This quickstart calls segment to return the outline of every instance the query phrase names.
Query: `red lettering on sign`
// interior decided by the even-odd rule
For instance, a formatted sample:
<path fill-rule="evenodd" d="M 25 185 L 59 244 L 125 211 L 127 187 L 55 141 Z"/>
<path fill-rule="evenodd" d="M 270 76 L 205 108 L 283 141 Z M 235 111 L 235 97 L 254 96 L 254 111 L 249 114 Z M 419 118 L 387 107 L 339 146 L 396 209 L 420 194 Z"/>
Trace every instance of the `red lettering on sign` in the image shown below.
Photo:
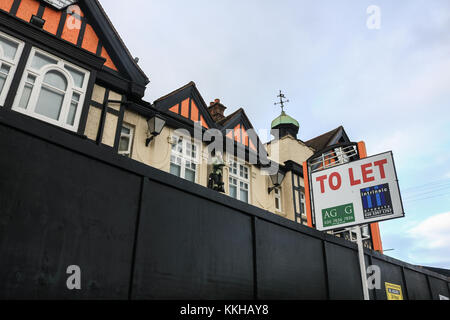
<path fill-rule="evenodd" d="M 386 177 L 385 171 L 384 169 L 384 165 L 387 164 L 387 159 L 382 159 L 384 160 L 381 160 L 374 162 L 374 165 L 379 167 L 379 168 L 381 179 L 385 179 Z"/>
<path fill-rule="evenodd" d="M 368 168 L 372 167 L 372 163 L 368 163 L 361 166 L 362 176 L 364 183 L 370 182 L 375 180 L 376 179 L 372 176 L 368 176 L 373 173 L 373 170 Z"/>
<path fill-rule="evenodd" d="M 325 174 L 324 176 L 320 176 L 316 178 L 316 181 L 320 182 L 321 193 L 324 193 L 325 192 L 324 181 L 325 181 L 327 177 Z"/>
<path fill-rule="evenodd" d="M 335 172 L 331 174 L 329 180 L 329 185 L 332 190 L 338 190 L 341 186 L 342 180 L 340 174 L 336 172 Z M 335 184 L 333 184 L 333 178 L 336 177 L 337 179 L 337 183 Z"/>
<path fill-rule="evenodd" d="M 361 184 L 361 180 L 360 179 L 356 180 L 354 178 L 353 168 L 349 168 L 349 175 L 351 187 L 352 186 Z"/>

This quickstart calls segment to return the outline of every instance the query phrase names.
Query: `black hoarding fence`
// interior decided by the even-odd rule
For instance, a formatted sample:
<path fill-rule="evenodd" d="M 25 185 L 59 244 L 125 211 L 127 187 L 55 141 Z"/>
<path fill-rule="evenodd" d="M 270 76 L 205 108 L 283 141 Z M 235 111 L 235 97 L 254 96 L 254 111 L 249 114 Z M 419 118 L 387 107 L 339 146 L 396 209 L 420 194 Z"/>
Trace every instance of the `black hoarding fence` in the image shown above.
<path fill-rule="evenodd" d="M 115 154 L 113 150 L 33 119 L 5 110 L 0 110 L 0 299 L 289 299 L 363 299 L 356 245 L 295 223 L 208 189 Z M 381 289 L 371 290 L 371 299 L 387 299 L 385 283 L 400 285 L 404 299 L 438 299 L 442 296 L 449 296 L 449 279 L 442 275 L 366 250 L 366 265 L 378 265 L 381 270 Z M 67 268 L 74 265 L 81 269 L 81 289 L 69 290 Z"/>

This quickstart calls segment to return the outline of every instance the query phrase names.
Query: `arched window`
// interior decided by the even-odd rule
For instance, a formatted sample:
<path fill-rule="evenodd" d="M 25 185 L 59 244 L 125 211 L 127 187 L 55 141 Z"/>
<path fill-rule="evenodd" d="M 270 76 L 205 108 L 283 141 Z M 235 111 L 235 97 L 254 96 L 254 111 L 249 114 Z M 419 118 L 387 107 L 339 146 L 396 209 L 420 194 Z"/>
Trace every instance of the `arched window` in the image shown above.
<path fill-rule="evenodd" d="M 24 113 L 39 119 L 65 128 L 73 131 L 77 130 L 81 113 L 81 107 L 84 100 L 89 76 L 89 72 L 66 61 L 37 49 L 33 48 L 13 107 L 14 110 Z"/>
<path fill-rule="evenodd" d="M 67 87 L 67 80 L 63 74 L 59 71 L 51 70 L 45 74 L 41 87 L 35 110 L 36 113 L 46 116 L 57 121 L 60 117 L 62 108 L 66 93 Z"/>
<path fill-rule="evenodd" d="M 4 33 L 0 32 L 0 106 L 3 106 L 16 69 L 22 50 L 23 46 L 23 42 L 11 37 Z"/>

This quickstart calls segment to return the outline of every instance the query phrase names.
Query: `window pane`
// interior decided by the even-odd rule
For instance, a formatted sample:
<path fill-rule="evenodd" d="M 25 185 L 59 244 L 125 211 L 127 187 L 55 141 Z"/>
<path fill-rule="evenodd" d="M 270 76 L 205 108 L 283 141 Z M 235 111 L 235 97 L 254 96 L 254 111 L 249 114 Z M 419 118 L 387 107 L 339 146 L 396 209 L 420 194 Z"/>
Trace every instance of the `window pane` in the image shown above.
<path fill-rule="evenodd" d="M 79 94 L 75 92 L 74 91 L 72 98 L 73 101 L 79 102 L 80 100 L 80 94 Z"/>
<path fill-rule="evenodd" d="M 181 167 L 172 163 L 171 162 L 170 169 L 170 173 L 176 176 L 180 177 L 181 173 Z"/>
<path fill-rule="evenodd" d="M 32 85 L 28 84 L 26 84 L 23 91 L 22 96 L 19 103 L 18 107 L 21 108 L 26 109 L 28 105 L 32 90 Z"/>
<path fill-rule="evenodd" d="M 36 52 L 34 57 L 33 58 L 32 64 L 31 67 L 35 69 L 39 70 L 43 67 L 50 64 L 57 64 L 57 61 L 41 54 Z"/>
<path fill-rule="evenodd" d="M 11 60 L 14 60 L 18 47 L 18 44 L 13 42 L 8 39 L 1 37 L 0 38 L 0 45 L 3 51 L 5 57 Z"/>
<path fill-rule="evenodd" d="M 192 182 L 195 182 L 195 171 L 191 170 L 186 168 L 185 171 L 185 179 Z"/>
<path fill-rule="evenodd" d="M 63 94 L 56 93 L 44 87 L 42 87 L 36 107 L 35 112 L 42 115 L 46 116 L 55 120 L 58 120 L 59 118 L 64 98 Z"/>
<path fill-rule="evenodd" d="M 229 189 L 229 193 L 231 197 L 236 198 L 237 198 L 237 187 L 230 184 Z"/>
<path fill-rule="evenodd" d="M 64 91 L 67 89 L 67 81 L 65 77 L 59 72 L 55 71 L 50 71 L 45 75 L 44 82 L 54 87 Z"/>
<path fill-rule="evenodd" d="M 2 91 L 5 83 L 6 81 L 6 76 L 2 74 L 0 74 L 0 95 Z"/>
<path fill-rule="evenodd" d="M 129 135 L 131 131 L 129 128 L 123 127 L 122 126 L 121 132 L 122 134 L 126 134 Z"/>
<path fill-rule="evenodd" d="M 248 191 L 241 189 L 240 192 L 240 200 L 244 202 L 248 203 Z"/>
<path fill-rule="evenodd" d="M 1 66 L 0 71 L 2 73 L 6 75 L 8 75 L 10 70 L 10 66 L 7 65 L 3 63 Z"/>
<path fill-rule="evenodd" d="M 121 136 L 120 138 L 119 145 L 119 152 L 128 151 L 129 149 L 129 143 L 130 141 L 128 137 Z"/>
<path fill-rule="evenodd" d="M 279 210 L 280 208 L 279 199 L 277 198 L 275 198 L 275 208 Z"/>
<path fill-rule="evenodd" d="M 77 88 L 81 88 L 83 87 L 84 79 L 84 73 L 83 73 L 68 66 L 65 66 L 65 69 L 69 71 L 70 75 L 71 74 L 74 81 L 75 86 L 79 87 Z"/>
<path fill-rule="evenodd" d="M 27 80 L 23 90 L 21 99 L 20 99 L 18 107 L 21 108 L 26 109 L 28 105 L 29 101 L 32 92 L 34 81 L 35 83 L 36 77 L 33 75 L 28 74 Z"/>
<path fill-rule="evenodd" d="M 3 88 L 10 70 L 10 68 L 8 65 L 4 64 L 2 64 L 0 70 L 0 93 L 2 92 Z"/>
<path fill-rule="evenodd" d="M 70 106 L 69 112 L 67 120 L 67 124 L 72 125 L 74 124 L 76 112 L 78 105 L 76 102 L 72 102 Z"/>

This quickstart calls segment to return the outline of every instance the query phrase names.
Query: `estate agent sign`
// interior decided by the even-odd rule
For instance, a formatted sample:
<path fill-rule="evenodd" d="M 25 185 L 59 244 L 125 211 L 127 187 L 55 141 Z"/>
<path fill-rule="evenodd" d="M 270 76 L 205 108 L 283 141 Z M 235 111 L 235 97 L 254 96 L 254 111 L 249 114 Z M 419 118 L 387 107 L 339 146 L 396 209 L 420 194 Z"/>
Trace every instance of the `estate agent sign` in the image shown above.
<path fill-rule="evenodd" d="M 388 152 L 347 163 L 312 173 L 311 178 L 313 209 L 317 229 L 322 231 L 343 228 L 385 220 L 403 217 L 404 213 L 392 153 Z"/>

